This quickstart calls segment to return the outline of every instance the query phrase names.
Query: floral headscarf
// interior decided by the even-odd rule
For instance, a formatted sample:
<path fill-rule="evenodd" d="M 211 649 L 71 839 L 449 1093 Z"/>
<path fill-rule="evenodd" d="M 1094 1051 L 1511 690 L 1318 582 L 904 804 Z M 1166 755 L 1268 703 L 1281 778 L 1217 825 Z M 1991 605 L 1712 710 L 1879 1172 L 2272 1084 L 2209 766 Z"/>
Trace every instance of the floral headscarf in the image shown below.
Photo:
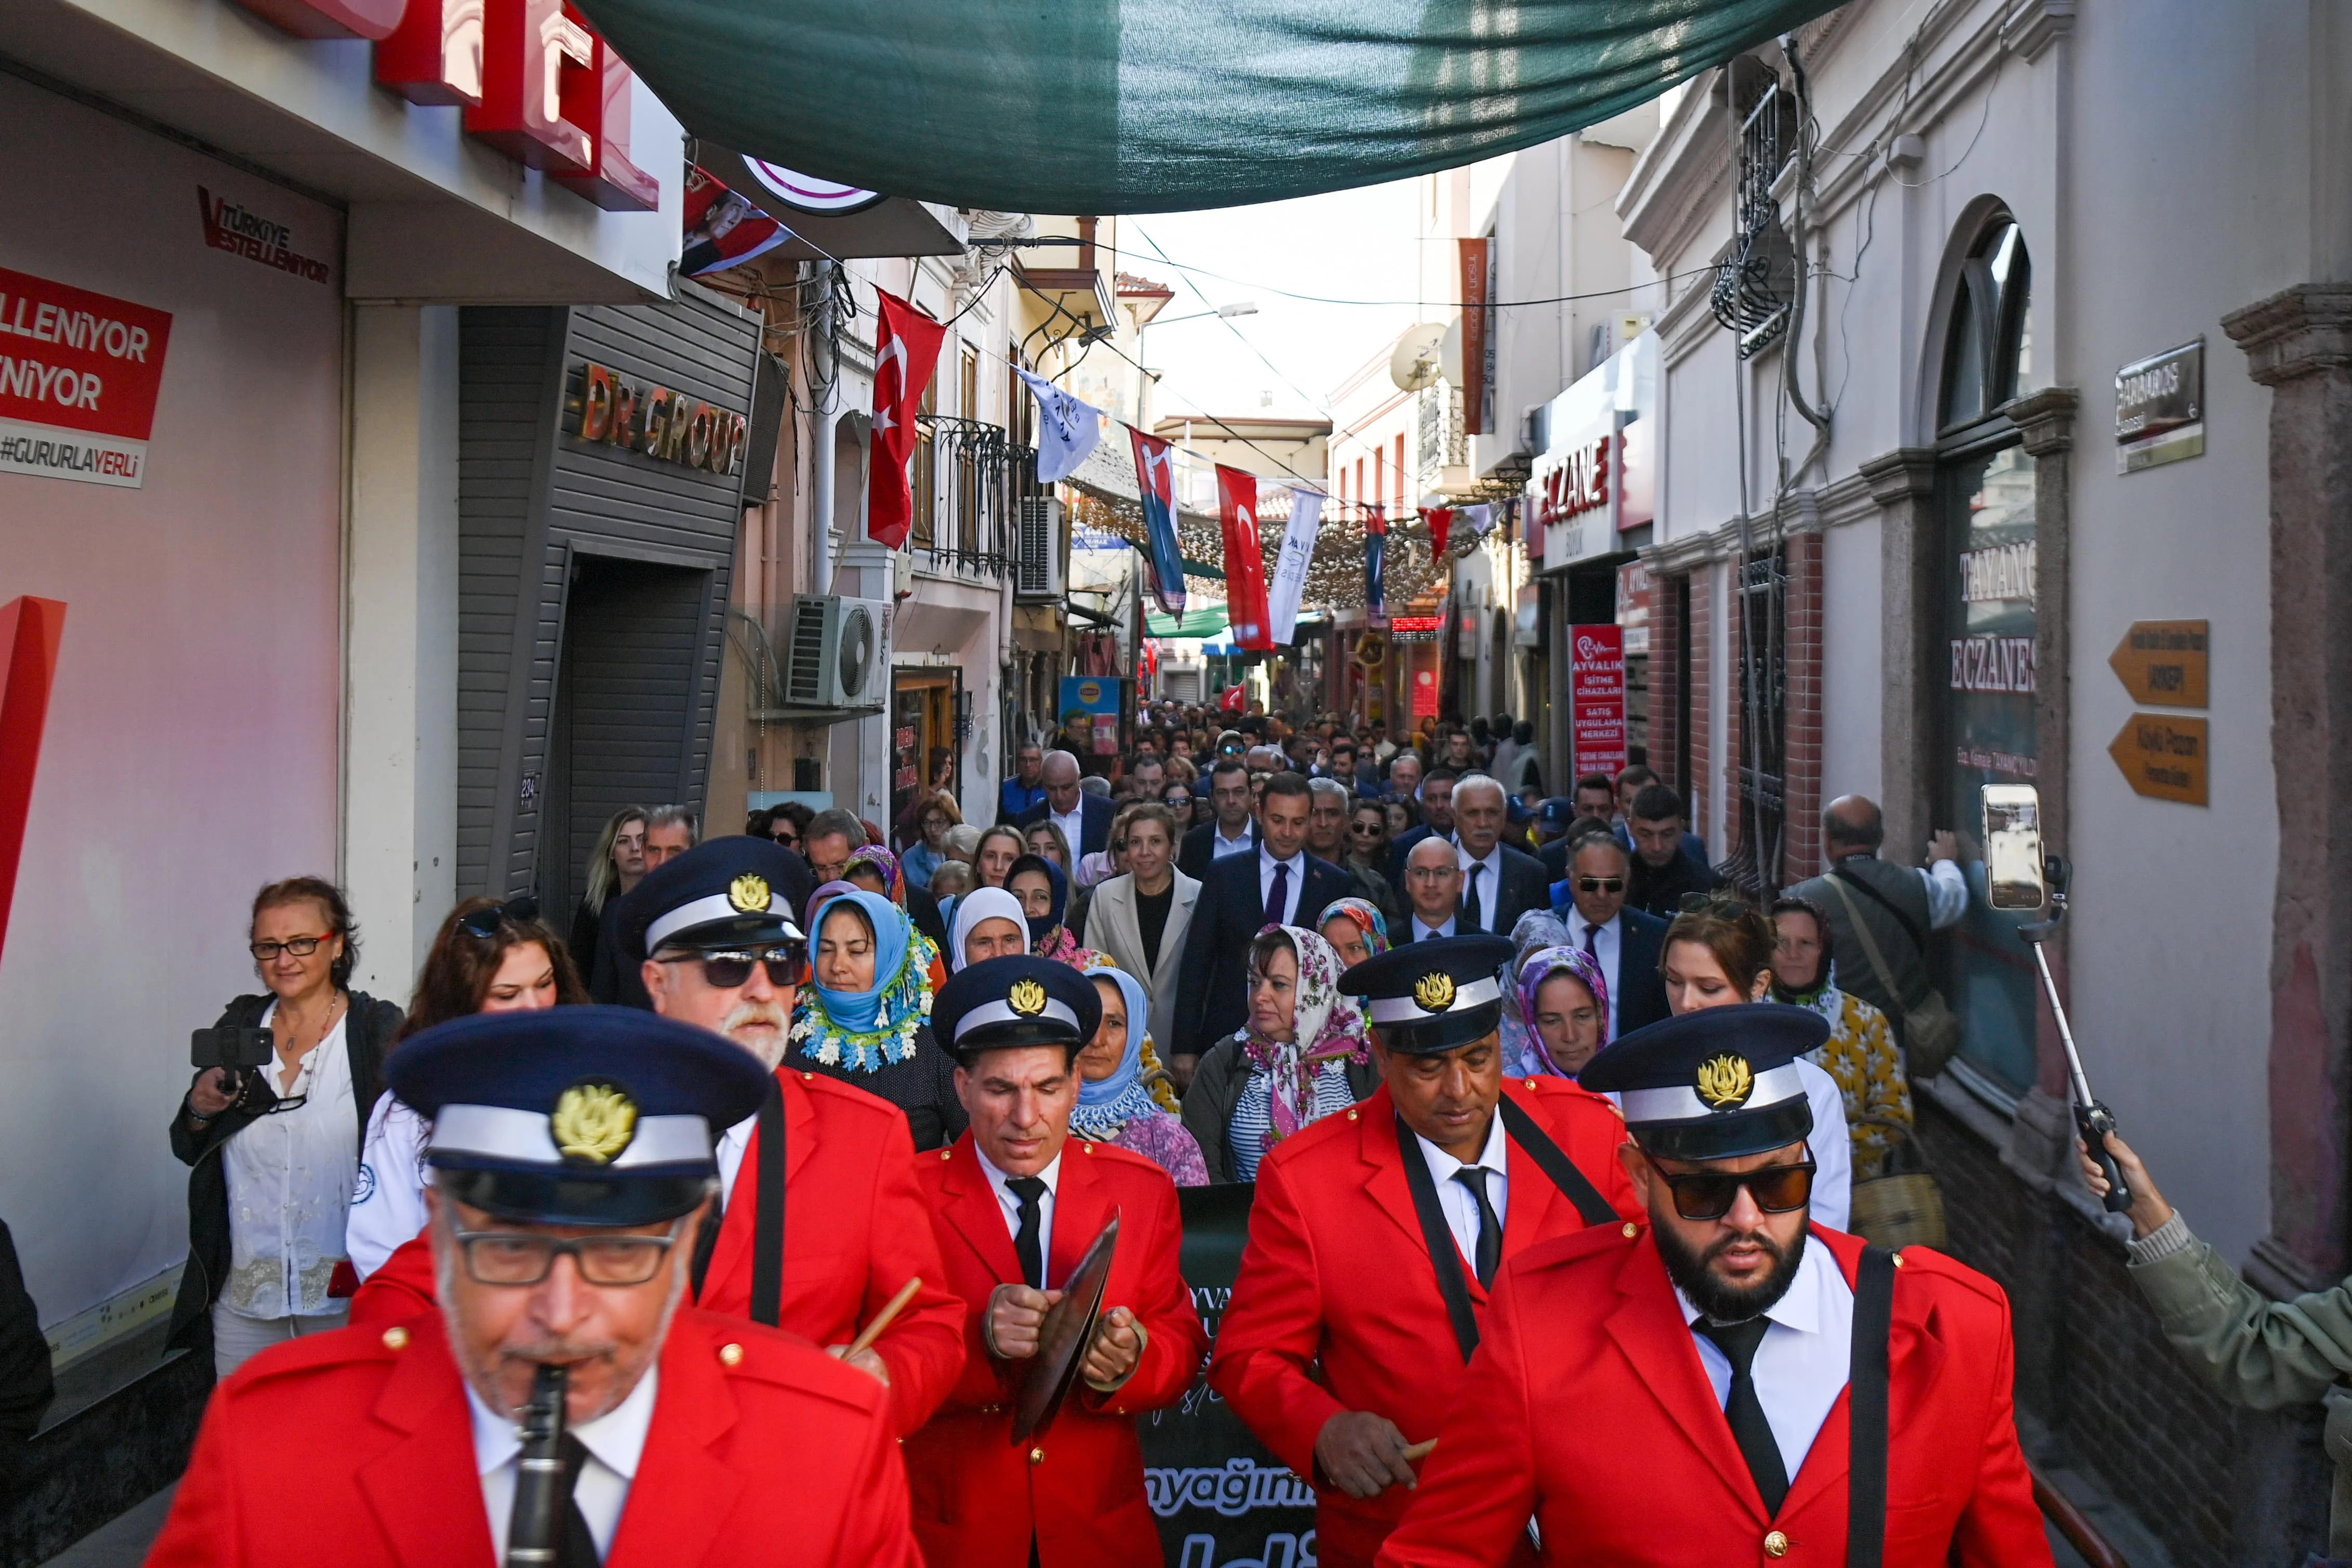
<path fill-rule="evenodd" d="M 1544 947 L 1528 955 L 1520 963 L 1515 995 L 1523 1023 L 1520 1062 L 1525 1070 L 1558 1077 L 1574 1077 L 1557 1066 L 1535 1025 L 1538 994 L 1542 985 L 1556 974 L 1566 973 L 1582 984 L 1591 994 L 1599 1014 L 1600 1039 L 1595 1053 L 1610 1044 L 1608 985 L 1597 958 L 1572 945 Z"/>
<path fill-rule="evenodd" d="M 875 865 L 882 874 L 886 894 L 894 904 L 905 905 L 905 886 L 899 858 L 882 845 L 869 844 L 851 851 L 846 865 L 864 863 Z"/>
<path fill-rule="evenodd" d="M 854 889 L 814 900 L 811 929 L 815 933 L 836 905 L 850 905 L 869 927 L 875 941 L 874 981 L 861 991 L 841 992 L 812 981 L 796 1002 L 791 1036 L 807 1058 L 830 1067 L 846 1066 L 863 1071 L 877 1071 L 887 1064 L 910 1060 L 916 1053 L 918 1033 L 931 1011 L 933 998 L 928 971 L 936 949 L 887 898 L 866 889 Z"/>
<path fill-rule="evenodd" d="M 1370 1059 L 1364 1019 L 1354 1000 L 1337 990 L 1343 966 L 1329 942 L 1315 931 L 1287 925 L 1263 929 L 1281 931 L 1297 957 L 1299 976 L 1295 1003 L 1293 1039 L 1286 1043 L 1267 1038 L 1250 1024 L 1243 1032 L 1244 1055 L 1255 1069 L 1269 1079 L 1267 1148 L 1306 1126 L 1314 1100 L 1314 1077 L 1329 1060 L 1341 1059 L 1361 1066 Z"/>
<path fill-rule="evenodd" d="M 1345 917 L 1359 926 L 1363 934 L 1368 956 L 1376 956 L 1390 951 L 1391 944 L 1386 931 L 1385 918 L 1376 905 L 1362 897 L 1349 897 L 1335 900 L 1327 906 L 1317 923 L 1318 931 L 1335 917 Z"/>
<path fill-rule="evenodd" d="M 1110 1077 L 1098 1082 L 1080 1080 L 1077 1102 L 1070 1117 L 1070 1131 L 1087 1140 L 1112 1142 L 1129 1123 L 1165 1111 L 1147 1079 L 1146 1058 L 1151 1047 L 1147 1025 L 1150 1000 L 1137 978 L 1100 957 L 1084 971 L 1090 977 L 1115 982 L 1125 1001 L 1128 1024 L 1125 1048 L 1118 1067 Z"/>

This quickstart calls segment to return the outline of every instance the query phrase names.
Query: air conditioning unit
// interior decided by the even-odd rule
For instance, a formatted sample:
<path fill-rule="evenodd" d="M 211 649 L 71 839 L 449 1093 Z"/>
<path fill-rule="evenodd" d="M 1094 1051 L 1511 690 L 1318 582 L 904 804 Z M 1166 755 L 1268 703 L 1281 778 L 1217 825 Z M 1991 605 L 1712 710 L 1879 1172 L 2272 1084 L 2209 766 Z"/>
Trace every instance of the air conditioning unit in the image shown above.
<path fill-rule="evenodd" d="M 783 678 L 785 706 L 796 708 L 842 708 L 879 705 L 882 701 L 881 668 L 887 605 L 881 602 L 839 595 L 795 595 L 787 629 Z"/>
<path fill-rule="evenodd" d="M 1065 595 L 1062 538 L 1063 518 L 1061 502 L 1048 497 L 1030 497 L 1021 500 L 1014 565 L 1014 588 L 1016 599 L 1059 602 Z"/>

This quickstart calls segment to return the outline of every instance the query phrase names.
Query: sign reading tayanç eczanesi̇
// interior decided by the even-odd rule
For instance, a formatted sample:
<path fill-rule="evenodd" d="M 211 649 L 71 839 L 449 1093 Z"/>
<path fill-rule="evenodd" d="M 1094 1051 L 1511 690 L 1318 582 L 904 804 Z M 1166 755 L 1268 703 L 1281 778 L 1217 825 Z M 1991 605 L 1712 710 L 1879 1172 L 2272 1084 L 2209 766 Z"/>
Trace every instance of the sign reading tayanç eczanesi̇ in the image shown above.
<path fill-rule="evenodd" d="M 608 366 L 583 361 L 577 434 L 580 440 L 607 444 L 726 478 L 734 473 L 740 458 L 747 429 L 747 416 L 662 386 L 641 384 Z"/>

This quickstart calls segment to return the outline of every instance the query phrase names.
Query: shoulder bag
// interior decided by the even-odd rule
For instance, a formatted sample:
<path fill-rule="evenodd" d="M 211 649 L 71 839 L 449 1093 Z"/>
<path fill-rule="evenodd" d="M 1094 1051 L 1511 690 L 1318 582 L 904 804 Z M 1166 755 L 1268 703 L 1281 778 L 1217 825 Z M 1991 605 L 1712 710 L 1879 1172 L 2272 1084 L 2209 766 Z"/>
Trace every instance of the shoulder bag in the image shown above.
<path fill-rule="evenodd" d="M 1960 1045 L 1960 1023 L 1939 991 L 1931 985 L 1917 1004 L 1906 1005 L 1871 931 L 1846 889 L 1850 880 L 1832 870 L 1824 879 L 1841 901 L 1881 987 L 1896 1006 L 1895 1022 L 1904 1046 L 1906 1071 L 1916 1078 L 1939 1075 Z M 1859 881 L 1853 882 L 1896 917 L 1925 957 L 1925 946 L 1908 918 L 1875 889 Z"/>

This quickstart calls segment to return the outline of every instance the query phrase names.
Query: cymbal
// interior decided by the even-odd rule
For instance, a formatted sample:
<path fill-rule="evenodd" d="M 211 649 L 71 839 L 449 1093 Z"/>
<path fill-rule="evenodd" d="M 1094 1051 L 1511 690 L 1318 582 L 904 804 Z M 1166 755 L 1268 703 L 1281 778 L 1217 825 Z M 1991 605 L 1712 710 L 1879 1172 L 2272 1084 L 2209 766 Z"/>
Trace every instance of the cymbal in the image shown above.
<path fill-rule="evenodd" d="M 1011 1440 L 1016 1447 L 1049 1427 L 1079 1373 L 1097 1323 L 1121 1221 L 1117 1209 L 1062 1286 L 1063 1299 L 1049 1310 L 1039 1331 L 1039 1350 L 1032 1360 L 1015 1399 Z"/>

